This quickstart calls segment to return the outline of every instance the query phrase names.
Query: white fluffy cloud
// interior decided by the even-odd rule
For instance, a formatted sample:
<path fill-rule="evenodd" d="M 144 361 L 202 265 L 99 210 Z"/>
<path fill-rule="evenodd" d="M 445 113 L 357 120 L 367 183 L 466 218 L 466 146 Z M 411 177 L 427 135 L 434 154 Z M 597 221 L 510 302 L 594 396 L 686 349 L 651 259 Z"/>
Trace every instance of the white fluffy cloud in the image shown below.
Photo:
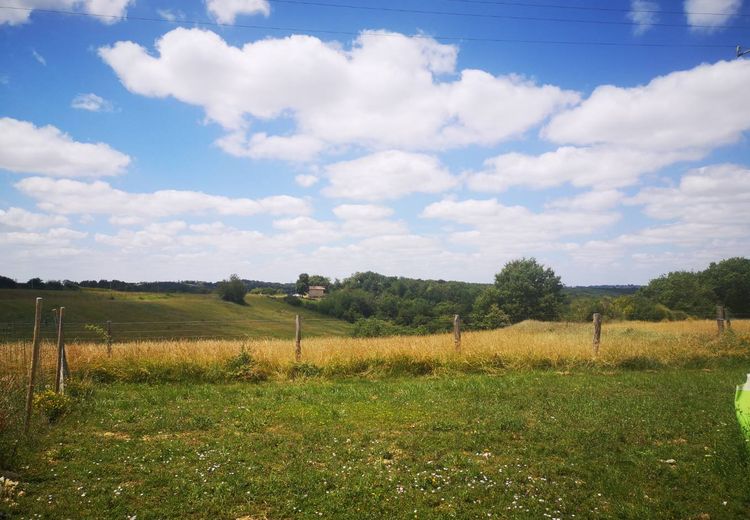
<path fill-rule="evenodd" d="M 654 79 L 646 85 L 630 88 L 624 88 L 608 85 L 599 87 L 579 106 L 555 116 L 541 134 L 554 142 L 581 145 L 604 144 L 624 146 L 639 150 L 659 152 L 696 149 L 703 150 L 736 142 L 744 132 L 750 128 L 750 104 L 739 102 L 738 95 L 750 81 L 750 60 L 733 60 L 701 65 L 689 70 L 674 72 Z"/>
<path fill-rule="evenodd" d="M 3 5 L 14 9 L 0 9 L 0 24 L 6 23 L 12 25 L 22 24 L 28 22 L 34 9 L 69 10 L 73 10 L 96 15 L 102 15 L 99 19 L 102 23 L 110 24 L 125 16 L 128 6 L 135 0 L 6 0 Z"/>
<path fill-rule="evenodd" d="M 268 0 L 206 0 L 206 6 L 209 13 L 220 23 L 233 24 L 238 15 L 255 15 L 260 14 L 266 16 L 270 15 L 270 6 Z"/>
<path fill-rule="evenodd" d="M 30 177 L 22 180 L 15 184 L 16 188 L 26 195 L 36 200 L 39 207 L 52 213 L 63 214 L 100 214 L 118 216 L 149 218 L 159 218 L 184 214 L 199 214 L 212 213 L 222 215 L 248 216 L 259 214 L 286 215 L 304 215 L 311 211 L 309 203 L 304 200 L 289 196 L 273 196 L 260 199 L 236 198 L 205 194 L 201 192 L 178 190 L 163 190 L 150 193 L 131 193 L 115 189 L 105 182 L 99 181 L 91 183 L 69 180 L 59 180 L 37 177 Z"/>
<path fill-rule="evenodd" d="M 310 174 L 300 174 L 295 176 L 295 182 L 300 186 L 307 188 L 311 187 L 321 180 L 317 176 Z"/>
<path fill-rule="evenodd" d="M 20 208 L 12 207 L 6 210 L 0 210 L 0 227 L 16 228 L 29 230 L 36 229 L 54 227 L 60 227 L 69 225 L 68 218 L 58 215 L 49 215 L 30 212 Z"/>
<path fill-rule="evenodd" d="M 683 150 L 663 152 L 636 149 L 622 146 L 599 145 L 587 147 L 561 147 L 554 151 L 541 154 L 536 156 L 518 153 L 507 153 L 485 160 L 483 171 L 466 173 L 467 186 L 476 191 L 489 192 L 501 192 L 513 186 L 523 186 L 535 189 L 545 189 L 569 183 L 577 187 L 594 186 L 600 188 L 614 188 L 627 186 L 636 182 L 642 174 L 653 172 L 679 161 L 700 159 L 705 153 L 695 150 Z"/>
<path fill-rule="evenodd" d="M 438 193 L 455 187 L 459 182 L 436 158 L 428 155 L 391 150 L 379 152 L 356 159 L 332 164 L 326 167 L 326 174 L 330 184 L 323 190 L 323 194 L 330 197 L 372 201 L 398 198 L 411 193 Z"/>
<path fill-rule="evenodd" d="M 615 190 L 603 190 L 599 191 L 590 191 L 571 197 L 556 199 L 546 204 L 547 208 L 575 211 L 590 211 L 594 212 L 608 210 L 613 208 L 620 204 L 623 200 L 624 196 L 622 192 Z"/>
<path fill-rule="evenodd" d="M 742 5 L 742 0 L 685 0 L 684 7 L 688 23 L 700 30 L 710 31 L 715 30 L 718 26 L 726 24 L 740 9 Z"/>
<path fill-rule="evenodd" d="M 305 135 L 281 136 L 270 136 L 263 132 L 253 134 L 250 139 L 246 139 L 243 132 L 232 132 L 216 141 L 217 145 L 226 152 L 237 157 L 249 157 L 255 159 L 274 159 L 304 162 L 313 160 L 324 148 L 324 143 L 313 137 Z"/>
<path fill-rule="evenodd" d="M 631 0 L 631 10 L 628 14 L 628 18 L 637 25 L 635 27 L 633 32 L 637 35 L 641 35 L 648 31 L 658 20 L 658 4 L 649 0 Z"/>
<path fill-rule="evenodd" d="M 7 118 L 0 118 L 0 168 L 19 173 L 37 174 L 62 177 L 92 177 L 116 175 L 123 172 L 130 162 L 130 157 L 103 143 L 80 143 L 53 126 L 36 127 L 33 123 Z"/>
<path fill-rule="evenodd" d="M 103 98 L 93 93 L 83 93 L 77 95 L 71 102 L 71 107 L 78 109 L 95 112 L 105 112 L 112 111 L 113 108 L 111 103 Z"/>
<path fill-rule="evenodd" d="M 407 225 L 402 221 L 388 220 L 394 213 L 393 209 L 385 206 L 366 204 L 345 204 L 334 207 L 333 212 L 342 222 L 341 227 L 344 233 L 350 236 L 401 236 L 409 233 Z"/>
<path fill-rule="evenodd" d="M 707 263 L 725 257 L 750 254 L 750 170 L 742 166 L 725 164 L 699 168 L 687 172 L 676 186 L 643 188 L 636 196 L 624 200 L 626 204 L 643 207 L 643 213 L 654 219 L 665 221 L 623 234 L 608 240 L 591 240 L 573 248 L 570 253 L 574 260 L 604 264 L 623 260 L 653 267 L 657 273 L 676 268 L 688 269 L 702 267 Z"/>
<path fill-rule="evenodd" d="M 750 239 L 750 170 L 743 166 L 728 164 L 704 167 L 692 170 L 685 174 L 680 181 L 678 186 L 665 188 L 653 187 L 643 189 L 636 196 L 629 199 L 628 204 L 643 205 L 645 214 L 655 219 L 708 224 L 719 224 L 741 226 Z"/>
<path fill-rule="evenodd" d="M 700 160 L 716 148 L 737 142 L 750 127 L 750 105 L 737 102 L 736 94 L 750 81 L 750 61 L 736 60 L 701 65 L 689 70 L 674 72 L 655 79 L 643 86 L 624 88 L 609 85 L 597 87 L 579 106 L 557 113 L 540 134 L 555 143 L 568 145 L 536 156 L 513 152 L 486 159 L 483 170 L 466 173 L 467 186 L 477 191 L 499 192 L 513 186 L 544 189 L 569 183 L 578 187 L 595 186 L 599 189 L 618 188 L 636 184 L 642 175 L 655 172 L 675 163 Z"/>
<path fill-rule="evenodd" d="M 445 200 L 428 205 L 422 213 L 423 218 L 438 219 L 466 226 L 468 230 L 453 231 L 450 235 L 451 242 L 471 246 L 486 254 L 486 258 L 500 254 L 524 254 L 541 251 L 563 251 L 569 246 L 561 241 L 564 237 L 590 235 L 609 227 L 620 219 L 620 214 L 613 212 L 584 210 L 575 208 L 560 210 L 555 209 L 543 212 L 536 213 L 523 206 L 506 206 L 494 198 L 483 200 L 470 199 L 461 201 Z"/>
<path fill-rule="evenodd" d="M 43 232 L 33 232 L 29 231 L 19 232 L 0 232 L 0 245 L 19 246 L 27 246 L 47 248 L 53 246 L 60 247 L 69 246 L 75 241 L 86 237 L 87 233 L 67 228 L 53 228 Z"/>
<path fill-rule="evenodd" d="M 157 57 L 135 42 L 122 41 L 98 51 L 129 91 L 149 97 L 170 97 L 204 108 L 207 118 L 234 132 L 244 132 L 250 121 L 289 117 L 296 123 L 296 135 L 279 138 L 262 134 L 254 139 L 234 136 L 218 144 L 236 154 L 250 154 L 254 144 L 257 153 L 280 155 L 290 148 L 312 154 L 321 142 L 329 145 L 356 144 L 374 148 L 441 149 L 472 144 L 492 144 L 519 136 L 562 107 L 578 102 L 578 94 L 548 85 L 538 85 L 518 75 L 494 76 L 480 70 L 464 70 L 454 79 L 442 79 L 455 74 L 457 48 L 422 36 L 413 37 L 379 31 L 364 31 L 348 50 L 310 36 L 296 35 L 285 38 L 260 40 L 237 47 L 229 45 L 218 35 L 206 30 L 177 28 L 156 41 Z M 273 151 L 259 152 L 265 147 Z"/>
<path fill-rule="evenodd" d="M 343 220 L 362 220 L 381 219 L 389 217 L 394 213 L 393 209 L 386 206 L 367 204 L 346 204 L 338 206 L 333 209 L 333 213 L 339 218 Z"/>

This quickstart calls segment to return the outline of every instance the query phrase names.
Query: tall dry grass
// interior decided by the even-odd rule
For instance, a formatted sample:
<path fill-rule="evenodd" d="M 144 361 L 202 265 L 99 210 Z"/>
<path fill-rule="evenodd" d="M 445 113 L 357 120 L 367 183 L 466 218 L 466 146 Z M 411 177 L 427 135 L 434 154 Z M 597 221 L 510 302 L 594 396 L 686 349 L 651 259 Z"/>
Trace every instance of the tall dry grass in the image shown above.
<path fill-rule="evenodd" d="M 657 323 L 641 322 L 606 323 L 603 327 L 601 349 L 598 357 L 592 356 L 592 325 L 586 324 L 525 322 L 501 330 L 463 333 L 461 352 L 455 350 L 452 335 L 408 336 L 363 339 L 335 337 L 302 338 L 302 362 L 320 372 L 335 375 L 387 372 L 428 373 L 443 370 L 476 371 L 529 368 L 567 368 L 593 366 L 608 368 L 654 368 L 664 366 L 703 366 L 724 359 L 750 359 L 750 319 L 732 323 L 732 332 L 719 339 L 714 321 L 690 321 Z M 94 343 L 71 344 L 67 346 L 69 364 L 74 373 L 105 374 L 104 379 L 136 380 L 154 378 L 178 379 L 191 375 L 220 379 L 224 365 L 244 351 L 252 357 L 254 364 L 270 377 L 284 377 L 295 371 L 294 342 L 281 340 L 231 340 L 173 341 L 169 340 L 114 344 L 110 358 L 105 345 Z M 1 345 L 7 354 L 0 357 L 0 374 L 24 374 L 22 350 L 29 349 L 28 344 Z M 50 343 L 43 346 L 41 384 L 52 384 L 54 371 L 54 346 Z"/>

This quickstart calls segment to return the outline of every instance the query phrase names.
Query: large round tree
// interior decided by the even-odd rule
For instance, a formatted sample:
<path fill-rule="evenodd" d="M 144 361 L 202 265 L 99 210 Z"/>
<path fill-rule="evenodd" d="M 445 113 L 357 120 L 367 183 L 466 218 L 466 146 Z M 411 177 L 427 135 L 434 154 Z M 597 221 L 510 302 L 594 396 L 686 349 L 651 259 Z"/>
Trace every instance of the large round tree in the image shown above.
<path fill-rule="evenodd" d="M 564 301 L 560 277 L 556 276 L 553 270 L 540 264 L 534 258 L 528 259 L 525 258 L 508 262 L 504 267 L 495 277 L 495 292 L 499 306 L 508 316 L 513 324 L 528 319 L 547 321 L 555 320 L 559 317 Z"/>
<path fill-rule="evenodd" d="M 232 274 L 229 279 L 219 282 L 217 289 L 218 294 L 223 300 L 240 304 L 246 304 L 244 299 L 248 289 L 238 275 Z"/>

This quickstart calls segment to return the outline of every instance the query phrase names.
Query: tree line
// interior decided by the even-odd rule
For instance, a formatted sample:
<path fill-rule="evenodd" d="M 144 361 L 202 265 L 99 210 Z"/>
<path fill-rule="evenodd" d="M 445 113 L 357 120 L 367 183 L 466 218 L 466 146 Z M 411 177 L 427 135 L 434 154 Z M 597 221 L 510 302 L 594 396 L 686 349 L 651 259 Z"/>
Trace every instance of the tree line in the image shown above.
<path fill-rule="evenodd" d="M 606 319 L 656 321 L 714 317 L 716 305 L 724 305 L 734 317 L 750 317 L 750 259 L 736 257 L 712 263 L 703 271 L 674 271 L 651 280 L 646 286 L 603 286 L 583 288 L 565 288 L 554 271 L 529 257 L 508 262 L 495 276 L 494 283 L 486 284 L 439 280 L 425 280 L 382 275 L 374 272 L 356 273 L 342 280 L 332 280 L 320 275 L 302 273 L 295 283 L 274 283 L 241 279 L 237 274 L 217 283 L 196 281 L 131 283 L 114 280 L 84 281 L 79 283 L 68 281 L 44 281 L 34 277 L 24 284 L 0 275 L 0 288 L 13 288 L 73 290 L 83 287 L 123 291 L 216 293 L 229 302 L 244 303 L 247 292 L 270 295 L 284 295 L 286 302 L 354 323 L 355 336 L 434 333 L 450 330 L 454 314 L 460 315 L 466 329 L 494 329 L 529 319 L 544 321 L 589 321 L 594 313 L 601 313 Z M 325 286 L 327 296 L 319 302 L 301 298 L 313 286 Z"/>
<path fill-rule="evenodd" d="M 573 321 L 588 320 L 594 312 L 601 313 L 604 317 L 612 319 L 657 321 L 693 318 L 710 318 L 715 316 L 717 304 L 726 307 L 732 317 L 750 317 L 750 258 L 734 257 L 717 262 L 713 262 L 704 270 L 695 272 L 691 271 L 674 271 L 654 279 L 631 296 L 580 297 L 572 300 L 563 318 Z"/>
<path fill-rule="evenodd" d="M 552 269 L 530 259 L 523 258 L 509 262 L 496 274 L 493 285 L 437 280 L 423 280 L 386 276 L 371 272 L 357 273 L 348 278 L 327 285 L 328 296 L 320 301 L 301 300 L 296 302 L 324 314 L 355 323 L 354 334 L 360 336 L 433 333 L 451 330 L 453 315 L 460 315 L 467 330 L 495 329 L 528 319 L 544 321 L 589 321 L 594 313 L 601 313 L 606 319 L 657 321 L 712 317 L 718 304 L 729 309 L 730 315 L 750 318 L 750 259 L 732 258 L 713 263 L 706 269 L 698 272 L 682 271 L 672 272 L 651 280 L 647 286 L 606 286 L 566 289 Z M 313 278 L 305 274 L 304 280 Z"/>

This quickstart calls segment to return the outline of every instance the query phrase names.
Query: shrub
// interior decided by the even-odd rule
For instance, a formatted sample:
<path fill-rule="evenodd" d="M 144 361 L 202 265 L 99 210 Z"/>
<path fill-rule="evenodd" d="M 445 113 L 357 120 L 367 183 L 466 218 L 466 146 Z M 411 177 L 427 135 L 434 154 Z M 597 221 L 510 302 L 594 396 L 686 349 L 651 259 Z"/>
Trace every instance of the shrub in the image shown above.
<path fill-rule="evenodd" d="M 260 382 L 268 380 L 268 372 L 261 368 L 251 354 L 243 349 L 236 357 L 232 358 L 227 362 L 226 367 L 230 378 L 248 382 Z"/>
<path fill-rule="evenodd" d="M 43 414 L 47 417 L 50 422 L 55 422 L 69 411 L 72 401 L 70 397 L 60 394 L 58 394 L 51 390 L 47 390 L 34 396 L 34 405 L 41 410 Z"/>
<path fill-rule="evenodd" d="M 94 392 L 94 388 L 93 381 L 88 378 L 83 379 L 71 379 L 65 382 L 65 389 L 68 395 L 76 399 L 86 399 L 92 396 Z"/>
<path fill-rule="evenodd" d="M 314 364 L 303 362 L 295 363 L 289 367 L 288 371 L 288 375 L 291 379 L 295 379 L 301 377 L 319 377 L 322 373 L 322 369 Z"/>
<path fill-rule="evenodd" d="M 404 332 L 402 327 L 399 327 L 388 321 L 379 319 L 374 317 L 368 318 L 360 318 L 355 323 L 352 332 L 352 337 L 372 337 L 393 336 L 398 335 Z"/>
<path fill-rule="evenodd" d="M 288 295 L 284 298 L 284 302 L 290 305 L 297 307 L 302 306 L 302 302 L 300 298 L 295 296 L 289 295 Z"/>

